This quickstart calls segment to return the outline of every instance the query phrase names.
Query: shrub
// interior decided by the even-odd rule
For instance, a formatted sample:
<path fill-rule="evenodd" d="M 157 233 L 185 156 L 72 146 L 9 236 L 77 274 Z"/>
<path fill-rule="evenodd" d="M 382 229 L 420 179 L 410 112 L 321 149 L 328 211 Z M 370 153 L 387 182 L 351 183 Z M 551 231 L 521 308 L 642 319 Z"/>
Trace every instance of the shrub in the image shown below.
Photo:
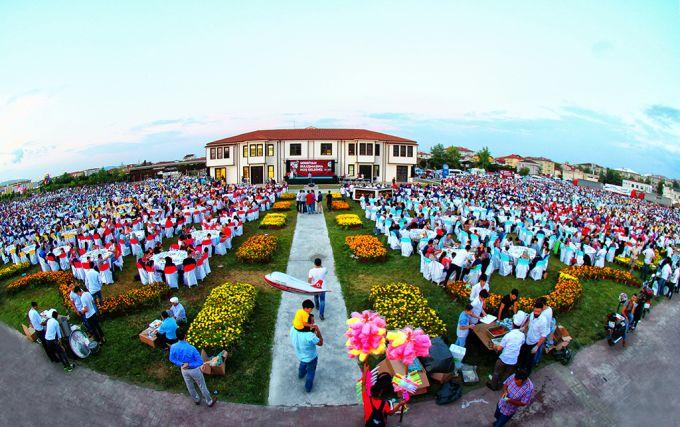
<path fill-rule="evenodd" d="M 283 228 L 286 224 L 286 214 L 280 213 L 268 213 L 261 222 L 259 228 L 272 229 L 278 229 Z"/>
<path fill-rule="evenodd" d="M 362 221 L 357 214 L 342 214 L 336 216 L 335 221 L 336 219 L 336 224 L 345 228 L 360 228 L 362 225 Z"/>
<path fill-rule="evenodd" d="M 187 336 L 187 341 L 197 347 L 205 349 L 223 349 L 236 341 L 241 335 L 243 331 L 243 325 L 250 316 L 255 306 L 257 291 L 252 285 L 243 283 L 226 283 L 212 289 L 201 310 L 190 325 Z"/>
<path fill-rule="evenodd" d="M 252 264 L 257 263 L 265 263 L 270 262 L 278 246 L 278 240 L 276 236 L 265 234 L 256 234 L 247 239 L 239 248 L 236 252 L 236 258 L 242 262 Z"/>
<path fill-rule="evenodd" d="M 374 236 L 368 235 L 356 235 L 352 236 L 346 236 L 345 241 L 352 253 L 362 262 L 372 262 L 384 260 L 387 255 L 387 251 L 382 242 Z"/>
<path fill-rule="evenodd" d="M 278 201 L 273 204 L 272 209 L 276 211 L 285 211 L 289 210 L 292 206 L 292 202 L 286 201 Z"/>
<path fill-rule="evenodd" d="M 333 201 L 332 204 L 332 209 L 335 210 L 348 210 L 350 209 L 350 205 L 346 202 L 342 201 Z"/>
<path fill-rule="evenodd" d="M 31 263 L 22 263 L 20 264 L 14 264 L 4 267 L 0 269 L 0 280 L 4 280 L 12 277 L 22 273 L 26 271 L 31 267 Z"/>
<path fill-rule="evenodd" d="M 294 193 L 285 192 L 287 193 L 282 193 L 279 199 L 284 200 L 295 200 L 296 198 L 296 194 Z"/>
<path fill-rule="evenodd" d="M 399 329 L 409 326 L 422 328 L 424 332 L 433 337 L 446 334 L 446 325 L 431 307 L 419 288 L 413 285 L 395 282 L 393 283 L 373 286 L 369 294 L 369 300 L 374 310 L 384 317 L 388 326 L 393 329 Z"/>

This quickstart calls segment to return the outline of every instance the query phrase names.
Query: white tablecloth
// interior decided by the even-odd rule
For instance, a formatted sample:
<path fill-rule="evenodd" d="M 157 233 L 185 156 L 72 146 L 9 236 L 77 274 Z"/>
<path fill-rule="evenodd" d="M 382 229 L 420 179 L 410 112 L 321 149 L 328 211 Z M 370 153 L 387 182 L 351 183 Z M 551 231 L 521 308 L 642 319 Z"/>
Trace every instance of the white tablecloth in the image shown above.
<path fill-rule="evenodd" d="M 529 258 L 530 260 L 534 258 L 536 256 L 536 252 L 534 249 L 523 246 L 514 246 L 509 249 L 508 253 L 512 259 L 513 258 L 516 261 L 521 257 L 524 252 L 528 252 Z"/>
<path fill-rule="evenodd" d="M 165 251 L 155 255 L 152 258 L 154 262 L 154 265 L 162 269 L 165 267 L 165 257 L 171 257 L 174 264 L 179 267 L 182 263 L 188 256 L 187 252 L 182 250 L 174 250 L 172 251 Z"/>
<path fill-rule="evenodd" d="M 80 257 L 80 260 L 84 262 L 87 261 L 88 256 L 92 262 L 97 260 L 99 255 L 101 254 L 103 259 L 108 259 L 112 254 L 109 250 L 103 249 L 97 249 L 87 252 Z"/>

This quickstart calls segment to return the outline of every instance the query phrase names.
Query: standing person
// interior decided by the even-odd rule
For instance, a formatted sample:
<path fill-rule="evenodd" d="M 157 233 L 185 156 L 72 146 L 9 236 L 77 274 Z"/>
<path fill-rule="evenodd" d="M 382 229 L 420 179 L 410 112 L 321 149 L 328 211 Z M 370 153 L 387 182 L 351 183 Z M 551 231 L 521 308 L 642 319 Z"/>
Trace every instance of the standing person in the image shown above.
<path fill-rule="evenodd" d="M 323 212 L 323 196 L 321 191 L 319 190 L 316 197 L 316 213 L 322 214 Z"/>
<path fill-rule="evenodd" d="M 501 384 L 507 377 L 513 373 L 517 365 L 519 355 L 521 348 L 525 341 L 525 335 L 520 329 L 526 320 L 526 316 L 524 312 L 519 312 L 513 316 L 513 329 L 502 338 L 500 345 L 494 347 L 495 350 L 501 352 L 495 365 L 491 381 L 486 383 L 487 387 L 493 390 L 498 390 Z"/>
<path fill-rule="evenodd" d="M 96 266 L 91 266 L 93 267 L 87 271 L 86 278 L 87 289 L 94 299 L 97 305 L 101 305 L 103 300 L 101 291 L 102 285 L 98 269 Z"/>
<path fill-rule="evenodd" d="M 671 277 L 672 271 L 670 258 L 665 258 L 661 263 L 661 265 L 658 282 L 658 287 L 657 296 L 665 296 L 665 288 Z"/>
<path fill-rule="evenodd" d="M 542 347 L 549 333 L 549 328 L 546 317 L 541 315 L 543 308 L 543 303 L 536 301 L 533 312 L 530 316 L 527 328 L 525 344 L 522 347 L 520 353 L 520 367 L 530 374 L 533 368 L 536 354 Z"/>
<path fill-rule="evenodd" d="M 644 263 L 642 271 L 642 279 L 645 280 L 651 273 L 651 266 L 655 253 L 650 244 L 641 252 L 644 257 Z"/>
<path fill-rule="evenodd" d="M 496 420 L 493 424 L 493 427 L 502 427 L 512 418 L 519 408 L 530 404 L 534 389 L 534 385 L 528 377 L 528 373 L 524 370 L 520 370 L 515 374 L 511 375 L 503 384 L 503 392 L 497 406 L 494 416 Z"/>
<path fill-rule="evenodd" d="M 80 296 L 76 293 L 76 288 L 80 289 L 80 286 L 74 286 L 72 290 L 70 291 L 69 296 L 70 304 L 71 302 L 71 307 L 76 314 L 80 317 L 82 322 L 85 323 L 85 318 L 82 312 L 82 304 Z"/>
<path fill-rule="evenodd" d="M 309 214 L 314 214 L 315 212 L 314 210 L 316 202 L 316 198 L 312 190 L 309 190 L 305 197 L 307 212 Z"/>
<path fill-rule="evenodd" d="M 55 359 L 62 362 L 65 372 L 71 372 L 75 368 L 73 364 L 69 362 L 68 358 L 61 344 L 60 340 L 62 337 L 62 332 L 58 320 L 58 312 L 55 310 L 52 311 L 52 316 L 47 320 L 45 328 L 45 337 L 48 349 Z"/>
<path fill-rule="evenodd" d="M 331 192 L 331 190 L 329 190 L 326 197 L 326 205 L 329 212 L 333 211 L 332 210 L 332 202 L 333 198 Z"/>
<path fill-rule="evenodd" d="M 479 282 L 473 286 L 472 285 L 470 296 L 470 301 L 473 301 L 478 296 L 481 291 L 485 289 L 485 290 L 489 291 L 489 286 L 487 282 L 487 278 L 486 274 L 482 273 L 479 279 Z"/>
<path fill-rule="evenodd" d="M 505 317 L 509 317 L 517 313 L 518 297 L 519 292 L 518 289 L 512 289 L 510 293 L 503 296 L 501 301 L 497 318 L 500 320 L 504 319 Z"/>
<path fill-rule="evenodd" d="M 95 341 L 103 343 L 106 342 L 103 331 L 100 325 L 100 320 L 97 307 L 95 306 L 94 299 L 90 292 L 84 292 L 78 285 L 75 290 L 81 300 L 85 326 L 93 337 Z"/>
<path fill-rule="evenodd" d="M 680 263 L 676 263 L 675 267 L 671 276 L 668 298 L 672 299 L 673 294 L 678 291 L 678 287 L 680 280 Z"/>
<path fill-rule="evenodd" d="M 318 362 L 317 346 L 323 346 L 323 338 L 317 325 L 313 332 L 309 327 L 305 327 L 302 331 L 299 331 L 292 325 L 290 332 L 292 344 L 299 362 L 298 373 L 298 379 L 306 378 L 305 383 L 305 390 L 308 394 L 312 390 L 315 373 Z M 313 316 L 310 315 L 308 322 L 313 324 Z"/>
<path fill-rule="evenodd" d="M 472 308 L 472 324 L 474 325 L 478 323 L 480 319 L 486 316 L 487 314 L 485 311 L 485 302 L 489 295 L 488 290 L 482 289 L 477 297 L 471 302 Z"/>
<path fill-rule="evenodd" d="M 321 258 L 316 258 L 314 261 L 314 267 L 308 271 L 308 283 L 315 287 L 323 289 L 323 285 L 327 272 L 326 268 L 322 267 Z M 322 291 L 322 293 L 314 295 L 315 306 L 319 311 L 321 321 L 325 320 L 324 314 L 325 312 L 325 297 L 326 293 Z"/>
<path fill-rule="evenodd" d="M 207 406 L 212 407 L 218 398 L 212 398 L 206 385 L 205 380 L 200 368 L 203 364 L 203 360 L 197 349 L 189 343 L 185 341 L 186 335 L 184 328 L 179 328 L 176 333 L 178 341 L 170 347 L 169 358 L 170 362 L 179 367 L 189 393 L 196 405 L 200 405 L 201 397 L 196 390 L 197 385 Z"/>
<path fill-rule="evenodd" d="M 44 350 L 52 362 L 59 362 L 59 360 L 49 351 L 45 337 L 45 325 L 46 321 L 43 321 L 42 318 L 38 312 L 38 306 L 37 302 L 31 302 L 31 307 L 28 313 L 28 317 L 31 325 L 35 331 Z"/>
<path fill-rule="evenodd" d="M 473 307 L 471 304 L 467 304 L 464 310 L 460 313 L 456 331 L 457 338 L 455 344 L 461 347 L 465 347 L 467 338 L 470 329 L 474 328 L 474 324 L 471 320 L 476 317 L 473 312 Z"/>
<path fill-rule="evenodd" d="M 305 213 L 305 195 L 303 191 L 304 190 L 299 190 L 299 191 L 296 196 L 297 205 L 297 209 L 299 213 Z"/>

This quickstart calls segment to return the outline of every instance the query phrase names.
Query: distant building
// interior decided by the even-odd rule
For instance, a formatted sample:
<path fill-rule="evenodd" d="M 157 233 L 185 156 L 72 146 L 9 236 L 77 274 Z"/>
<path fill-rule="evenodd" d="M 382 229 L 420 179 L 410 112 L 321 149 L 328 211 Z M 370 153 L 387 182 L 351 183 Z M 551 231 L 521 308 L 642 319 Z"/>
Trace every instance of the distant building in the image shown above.
<path fill-rule="evenodd" d="M 629 193 L 633 191 L 646 193 L 649 194 L 653 193 L 653 189 L 652 185 L 634 181 L 626 179 L 622 180 L 622 188 Z"/>
<path fill-rule="evenodd" d="M 524 159 L 520 156 L 516 154 L 510 154 L 512 155 L 498 157 L 495 159 L 496 163 L 502 164 L 515 168 L 518 170 L 521 168 L 518 168 L 518 163 Z"/>
<path fill-rule="evenodd" d="M 622 179 L 626 179 L 634 181 L 640 181 L 642 180 L 642 176 L 638 173 L 630 169 L 624 168 L 618 168 L 613 170 L 617 172 L 621 175 Z"/>
<path fill-rule="evenodd" d="M 680 205 L 680 192 L 673 190 L 673 188 L 669 186 L 664 186 L 663 189 L 662 195 L 667 198 L 670 199 L 673 205 Z"/>
<path fill-rule="evenodd" d="M 417 155 L 417 159 L 420 160 L 430 160 L 432 156 L 431 153 L 424 152 L 420 151 L 418 151 Z"/>
<path fill-rule="evenodd" d="M 595 175 L 598 175 L 606 173 L 606 168 L 597 164 L 593 163 L 582 163 L 575 165 L 576 167 L 589 172 Z"/>
<path fill-rule="evenodd" d="M 31 180 L 25 179 L 17 179 L 19 180 L 14 180 L 3 182 L 0 186 L 0 192 L 7 194 L 17 192 L 22 192 L 34 187 L 32 186 Z"/>
<path fill-rule="evenodd" d="M 206 157 L 197 158 L 193 157 L 186 160 L 158 162 L 159 163 L 145 163 L 129 167 L 130 181 L 139 181 L 150 178 L 161 178 L 167 175 L 173 175 L 177 174 L 186 175 L 202 175 L 206 174 Z"/>
<path fill-rule="evenodd" d="M 526 157 L 525 160 L 530 160 L 534 162 L 539 164 L 541 169 L 541 174 L 549 176 L 553 176 L 555 173 L 555 163 L 551 160 L 544 157 Z"/>
<path fill-rule="evenodd" d="M 408 182 L 414 173 L 418 151 L 417 141 L 364 129 L 323 129 L 310 127 L 302 129 L 257 130 L 211 142 L 206 145 L 207 165 L 211 176 L 217 179 L 224 179 L 228 183 L 238 183 L 245 179 L 254 184 L 261 184 L 270 179 L 280 181 L 285 179 L 305 181 L 310 173 L 316 181 L 329 181 L 343 176 L 386 182 L 393 181 Z"/>
<path fill-rule="evenodd" d="M 529 175 L 541 175 L 541 165 L 534 161 L 525 159 L 518 162 L 516 168 L 518 172 L 525 168 L 529 170 Z"/>

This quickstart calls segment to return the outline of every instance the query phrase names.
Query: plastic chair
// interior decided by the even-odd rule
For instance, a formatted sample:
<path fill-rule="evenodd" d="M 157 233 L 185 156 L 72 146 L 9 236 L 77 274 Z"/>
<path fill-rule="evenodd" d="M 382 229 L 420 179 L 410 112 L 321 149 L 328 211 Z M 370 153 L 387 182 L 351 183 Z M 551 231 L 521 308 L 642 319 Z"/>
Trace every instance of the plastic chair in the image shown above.
<path fill-rule="evenodd" d="M 516 278 L 524 280 L 526 278 L 529 271 L 529 262 L 528 260 L 523 258 L 519 258 L 517 263 L 516 270 Z"/>

